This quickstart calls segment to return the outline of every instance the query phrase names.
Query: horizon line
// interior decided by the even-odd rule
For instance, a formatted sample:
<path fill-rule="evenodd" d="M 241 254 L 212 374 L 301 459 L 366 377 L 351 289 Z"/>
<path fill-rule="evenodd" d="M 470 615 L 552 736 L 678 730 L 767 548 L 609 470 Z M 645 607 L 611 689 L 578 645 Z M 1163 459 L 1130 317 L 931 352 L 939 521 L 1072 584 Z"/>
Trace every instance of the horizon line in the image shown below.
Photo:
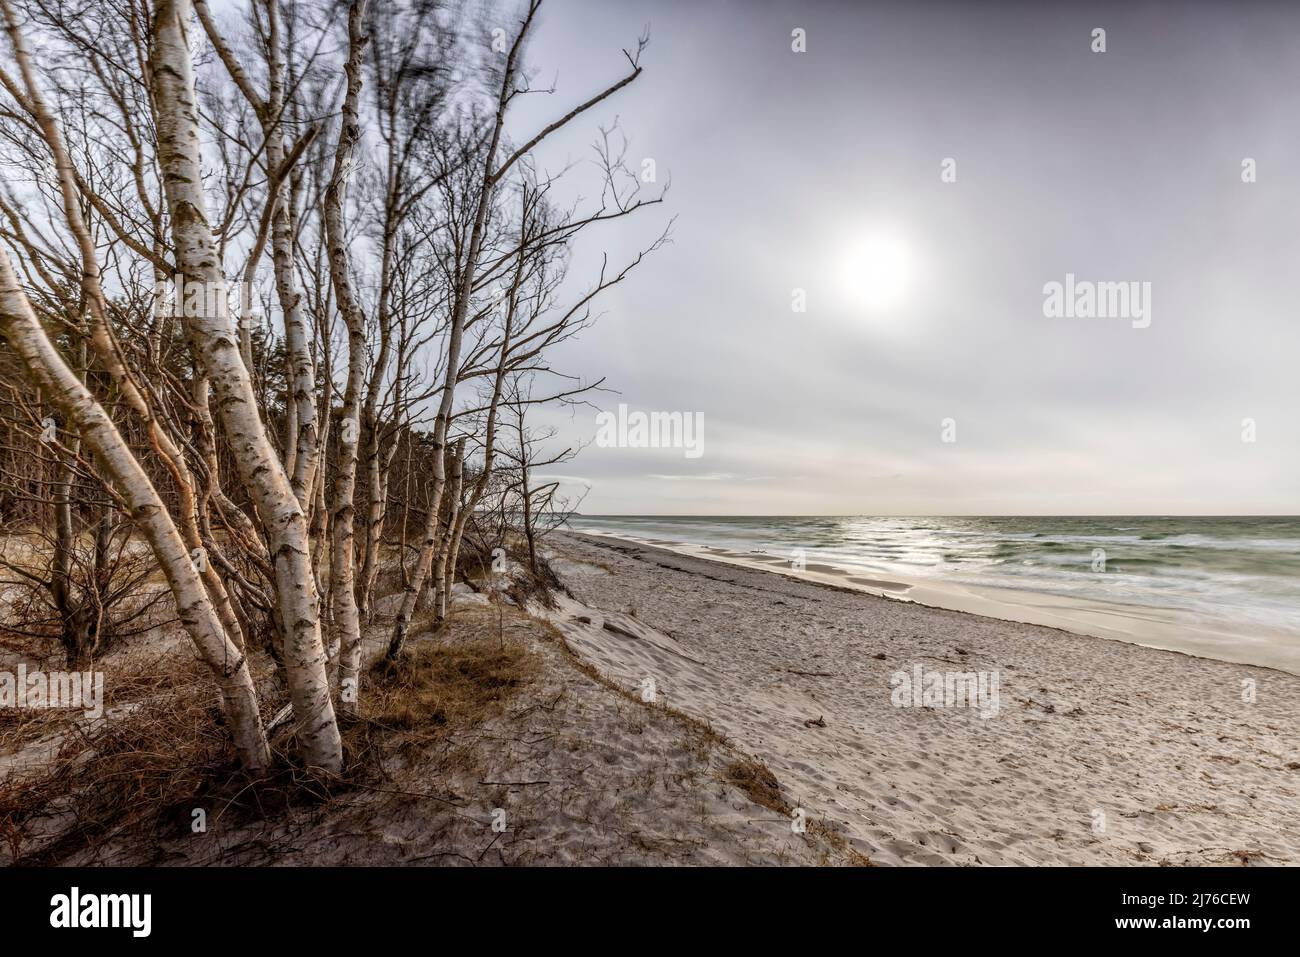
<path fill-rule="evenodd" d="M 570 516 L 597 518 L 843 518 L 850 517 L 875 518 L 1242 518 L 1300 519 L 1300 513 L 1045 513 L 865 513 L 639 513 L 590 513 L 572 512 Z"/>

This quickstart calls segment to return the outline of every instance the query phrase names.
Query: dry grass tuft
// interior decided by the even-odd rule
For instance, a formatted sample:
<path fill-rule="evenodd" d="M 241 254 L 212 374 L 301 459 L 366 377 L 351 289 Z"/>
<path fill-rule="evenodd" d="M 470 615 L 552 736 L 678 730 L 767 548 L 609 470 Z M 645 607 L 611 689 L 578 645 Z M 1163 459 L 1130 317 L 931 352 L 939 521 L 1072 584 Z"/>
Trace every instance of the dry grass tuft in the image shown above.
<path fill-rule="evenodd" d="M 834 860 L 828 855 L 822 864 L 839 863 L 847 866 L 860 867 L 872 867 L 876 866 L 867 855 L 850 846 L 841 833 L 821 820 L 811 820 L 808 824 L 808 832 L 820 838 L 831 848 L 838 852 L 838 859 Z"/>
<path fill-rule="evenodd" d="M 481 721 L 536 671 L 536 661 L 520 644 L 489 638 L 481 638 L 451 645 L 426 641 L 413 645 L 394 665 L 381 660 L 373 666 L 361 692 L 365 718 L 389 730 L 402 731 L 464 727 Z"/>
<path fill-rule="evenodd" d="M 754 803 L 787 816 L 792 809 L 782 796 L 779 783 L 772 771 L 759 761 L 748 757 L 738 759 L 730 763 L 725 770 L 725 779 L 743 792 Z"/>
<path fill-rule="evenodd" d="M 520 642 L 506 637 L 496 626 L 495 616 L 458 614 L 441 629 L 410 644 L 396 663 L 378 660 L 364 675 L 360 692 L 362 714 L 344 723 L 344 739 L 349 781 L 362 787 L 388 775 L 387 758 L 392 753 L 434 762 L 441 770 L 473 759 L 470 733 L 503 708 L 505 702 L 539 673 L 540 660 Z"/>
<path fill-rule="evenodd" d="M 206 668 L 196 661 L 182 661 L 158 677 L 116 676 L 107 682 L 118 710 L 99 722 L 70 723 L 61 739 L 52 740 L 48 762 L 10 774 L 0 785 L 0 840 L 16 864 L 53 864 L 109 835 L 165 827 L 169 813 L 184 803 L 184 824 L 187 829 L 193 800 L 214 777 L 239 777 L 232 764 L 217 694 Z"/>
<path fill-rule="evenodd" d="M 30 743 L 71 728 L 76 721 L 76 712 L 59 709 L 36 709 L 2 708 L 0 712 L 0 753 L 16 751 Z"/>
<path fill-rule="evenodd" d="M 788 817 L 794 809 L 782 796 L 779 782 L 774 773 L 764 764 L 753 758 L 743 757 L 730 763 L 724 771 L 724 779 L 742 791 L 754 803 Z M 873 866 L 869 857 L 850 846 L 837 830 L 822 820 L 810 819 L 807 823 L 808 832 L 821 840 L 827 849 L 823 856 L 822 864 L 842 863 L 851 866 Z"/>

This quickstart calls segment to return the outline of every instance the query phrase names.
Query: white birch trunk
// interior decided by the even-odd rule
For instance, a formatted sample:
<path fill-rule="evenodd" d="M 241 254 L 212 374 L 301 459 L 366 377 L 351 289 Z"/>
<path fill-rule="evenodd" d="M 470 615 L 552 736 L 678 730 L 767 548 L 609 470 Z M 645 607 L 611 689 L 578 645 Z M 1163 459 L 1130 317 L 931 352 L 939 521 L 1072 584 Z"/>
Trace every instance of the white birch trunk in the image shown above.
<path fill-rule="evenodd" d="M 434 595 L 435 619 L 438 623 L 445 620 L 449 601 L 449 593 L 443 582 L 449 577 L 454 578 L 454 563 L 448 568 L 448 559 L 451 549 L 451 538 L 461 521 L 461 496 L 463 483 L 465 438 L 457 441 L 452 458 L 452 471 L 450 487 L 450 509 L 447 528 L 444 533 L 438 549 L 437 561 L 433 578 L 430 585 Z"/>
<path fill-rule="evenodd" d="M 286 436 L 286 460 L 293 464 L 287 468 L 293 490 L 304 513 L 310 514 L 317 463 L 316 369 L 311 353 L 312 332 L 303 309 L 303 297 L 297 286 L 294 251 L 295 235 L 287 176 L 276 182 L 268 200 L 272 205 L 271 244 L 276 287 L 284 322 L 290 389 L 286 400 L 292 407 L 293 433 Z M 268 95 L 261 120 L 265 138 L 267 167 L 272 171 L 280 169 L 286 158 L 284 127 L 284 68 L 278 0 L 266 3 L 268 28 Z"/>
<path fill-rule="evenodd" d="M 366 461 L 369 484 L 365 550 L 361 584 L 358 590 L 358 607 L 363 620 L 369 623 L 373 614 L 373 593 L 380 566 L 382 541 L 386 515 L 391 467 L 398 443 L 395 439 L 385 450 L 379 447 L 380 422 L 371 411 L 366 415 L 370 424 L 371 438 L 367 445 Z M 373 403 L 368 400 L 368 407 L 373 409 Z M 371 389 L 372 398 L 377 389 Z"/>
<path fill-rule="evenodd" d="M 91 316 L 90 342 L 132 411 L 142 419 L 173 478 L 180 503 L 177 516 L 179 530 L 191 551 L 203 547 L 195 482 L 187 460 L 170 432 L 160 423 L 148 401 L 123 361 L 109 329 L 96 247 L 82 211 L 82 198 L 76 182 L 74 170 L 57 123 L 38 84 L 24 40 L 9 2 L 1 4 L 6 27 L 27 93 L 29 106 L 43 137 L 53 156 L 65 221 L 77 244 L 82 266 L 80 282 L 86 306 Z M 242 629 L 220 576 L 212 566 L 205 564 L 203 574 L 205 584 L 227 631 L 239 647 L 244 647 Z"/>
<path fill-rule="evenodd" d="M 334 620 L 339 642 L 339 682 L 341 708 L 348 711 L 356 710 L 361 654 L 361 634 L 355 584 L 355 514 L 354 495 L 360 433 L 359 402 L 365 375 L 365 319 L 351 282 L 343 217 L 349 176 L 361 134 L 358 106 L 361 84 L 361 59 L 365 41 L 361 31 L 365 0 L 357 0 L 349 9 L 349 56 L 345 66 L 347 85 L 332 176 L 325 195 L 324 209 L 331 280 L 348 333 L 348 370 L 337 446 L 331 584 Z"/>
<path fill-rule="evenodd" d="M 153 485 L 108 416 L 50 342 L 22 290 L 5 251 L 0 246 L 0 330 L 22 362 L 33 381 L 60 410 L 93 453 L 130 509 L 131 516 L 150 546 L 174 596 L 178 617 L 203 659 L 217 675 L 226 716 L 240 761 L 253 773 L 263 772 L 270 764 L 270 753 L 261 721 L 257 694 L 243 652 L 229 639 L 186 545 Z"/>
<path fill-rule="evenodd" d="M 277 598 L 284 631 L 283 655 L 300 745 L 309 764 L 335 774 L 342 768 L 342 746 L 327 679 L 305 514 L 263 428 L 249 374 L 240 355 L 237 336 L 228 315 L 222 314 L 187 319 L 189 333 L 215 392 L 217 408 L 242 480 L 254 502 L 270 542 Z M 191 0 L 160 0 L 154 7 L 152 76 L 160 163 L 178 266 L 188 279 L 212 284 L 218 302 L 224 302 L 225 281 L 205 211 L 198 120 L 188 34 Z"/>

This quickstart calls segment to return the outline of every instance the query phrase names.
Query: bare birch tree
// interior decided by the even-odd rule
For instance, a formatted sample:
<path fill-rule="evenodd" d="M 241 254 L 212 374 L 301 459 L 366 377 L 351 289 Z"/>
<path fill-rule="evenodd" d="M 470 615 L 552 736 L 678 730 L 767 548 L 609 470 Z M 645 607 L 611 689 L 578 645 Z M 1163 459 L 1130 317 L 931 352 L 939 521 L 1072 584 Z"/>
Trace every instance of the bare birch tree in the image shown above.
<path fill-rule="evenodd" d="M 284 631 L 284 658 L 300 743 L 308 763 L 332 773 L 342 769 L 342 747 L 327 677 L 306 517 L 283 466 L 275 454 L 259 415 L 250 377 L 241 357 L 237 336 L 226 314 L 195 316 L 187 327 L 217 398 L 220 417 L 244 485 L 255 505 L 270 542 L 279 608 Z M 205 211 L 198 117 L 188 33 L 191 26 L 189 0 L 162 0 L 154 5 L 152 74 L 160 162 L 178 268 L 187 280 L 202 282 L 223 303 L 226 285 Z"/>
<path fill-rule="evenodd" d="M 541 0 L 531 0 L 509 48 L 495 98 L 495 108 L 486 145 L 475 161 L 477 180 L 468 206 L 473 215 L 464 252 L 455 261 L 455 281 L 440 400 L 433 430 L 433 470 L 431 503 L 425 524 L 420 553 L 390 637 L 388 659 L 395 659 L 402 651 L 420 593 L 433 566 L 440 535 L 441 505 L 447 479 L 445 447 L 461 373 L 461 352 L 466 322 L 480 274 L 484 238 L 494 192 L 513 168 L 549 136 L 635 80 L 642 72 L 638 58 L 646 43 L 643 38 L 635 53 L 627 53 L 630 69 L 625 76 L 546 126 L 499 160 L 507 114 L 512 102 L 529 89 L 520 74 L 522 48 L 541 5 Z"/>

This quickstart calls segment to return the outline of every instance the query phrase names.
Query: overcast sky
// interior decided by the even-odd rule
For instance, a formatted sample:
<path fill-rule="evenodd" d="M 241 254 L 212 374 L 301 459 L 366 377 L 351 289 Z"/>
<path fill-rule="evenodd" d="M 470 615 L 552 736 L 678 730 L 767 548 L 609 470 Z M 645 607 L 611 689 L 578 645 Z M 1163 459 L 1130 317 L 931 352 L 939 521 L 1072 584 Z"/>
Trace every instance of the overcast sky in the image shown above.
<path fill-rule="evenodd" d="M 681 450 L 588 447 L 558 472 L 591 489 L 581 507 L 588 514 L 961 514 L 1296 513 L 1300 498 L 1300 4 L 1266 3 L 1130 5 L 798 3 L 548 0 L 529 58 L 543 84 L 557 83 L 555 96 L 530 98 L 516 117 L 515 132 L 557 114 L 621 73 L 623 48 L 650 26 L 642 77 L 541 154 L 549 166 L 586 157 L 597 125 L 617 117 L 632 140 L 629 159 L 654 158 L 660 183 L 671 177 L 668 199 L 637 224 L 616 224 L 587 236 L 574 259 L 574 279 L 589 279 L 599 251 L 626 258 L 676 215 L 673 240 L 603 300 L 600 321 L 558 357 L 558 365 L 619 390 L 599 397 L 600 406 L 702 414 L 703 456 L 688 459 Z M 1081 280 L 1150 282 L 1150 327 L 1121 318 L 1046 318 L 1043 286 L 1072 273 Z M 591 441 L 597 432 L 593 410 L 554 420 L 569 441 Z M 806 53 L 791 52 L 792 29 L 806 29 Z M 1242 159 L 1255 160 L 1258 181 L 1242 183 Z M 1106 29 L 1106 53 L 1092 53 L 1094 27 Z M 956 159 L 956 182 L 941 182 L 941 162 Z M 806 289 L 807 312 L 792 312 L 793 289 Z M 954 419 L 956 442 L 942 442 L 942 420 Z M 1243 442 L 1243 419 L 1254 419 L 1255 442 Z"/>

